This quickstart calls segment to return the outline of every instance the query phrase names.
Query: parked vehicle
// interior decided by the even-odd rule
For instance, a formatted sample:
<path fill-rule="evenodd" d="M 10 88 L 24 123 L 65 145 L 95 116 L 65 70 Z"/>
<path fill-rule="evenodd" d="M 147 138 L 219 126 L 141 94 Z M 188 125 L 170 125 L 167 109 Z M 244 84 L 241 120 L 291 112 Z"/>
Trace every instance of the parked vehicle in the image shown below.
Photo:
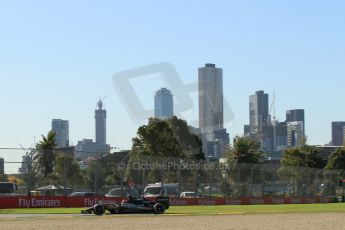
<path fill-rule="evenodd" d="M 94 197 L 96 196 L 95 192 L 74 192 L 70 194 L 69 193 L 68 197 Z"/>
<path fill-rule="evenodd" d="M 158 182 L 160 183 L 150 184 L 149 184 L 145 187 L 144 192 L 144 197 L 155 197 L 164 196 L 175 197 L 179 197 L 178 186 L 178 184 L 176 183 L 164 183 Z"/>
<path fill-rule="evenodd" d="M 107 194 L 104 195 L 107 197 L 128 197 L 130 196 L 136 198 L 136 197 L 140 197 L 139 191 L 135 188 L 129 188 L 126 187 L 122 188 L 116 188 L 109 190 Z"/>
<path fill-rule="evenodd" d="M 0 182 L 0 196 L 14 196 L 16 191 L 18 190 L 18 187 L 16 183 L 8 182 Z"/>
<path fill-rule="evenodd" d="M 197 198 L 201 197 L 200 195 L 194 192 L 183 192 L 180 194 L 180 198 Z"/>

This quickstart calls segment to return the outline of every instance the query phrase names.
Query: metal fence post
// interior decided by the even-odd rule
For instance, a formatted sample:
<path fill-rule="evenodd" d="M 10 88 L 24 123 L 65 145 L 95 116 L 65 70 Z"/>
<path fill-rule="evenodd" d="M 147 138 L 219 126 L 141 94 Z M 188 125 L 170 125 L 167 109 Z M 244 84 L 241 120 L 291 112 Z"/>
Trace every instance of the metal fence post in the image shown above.
<path fill-rule="evenodd" d="M 249 196 L 253 197 L 253 172 L 255 168 L 257 165 L 254 165 L 251 169 L 250 185 L 250 187 L 251 193 L 250 191 L 251 195 Z"/>
<path fill-rule="evenodd" d="M 236 167 L 238 171 L 237 172 L 237 179 L 236 177 L 237 183 L 237 196 L 239 199 L 240 195 L 240 165 L 239 167 L 237 163 L 236 166 Z"/>
<path fill-rule="evenodd" d="M 94 166 L 94 191 L 97 196 L 97 164 L 98 166 L 97 161 L 96 159 Z"/>

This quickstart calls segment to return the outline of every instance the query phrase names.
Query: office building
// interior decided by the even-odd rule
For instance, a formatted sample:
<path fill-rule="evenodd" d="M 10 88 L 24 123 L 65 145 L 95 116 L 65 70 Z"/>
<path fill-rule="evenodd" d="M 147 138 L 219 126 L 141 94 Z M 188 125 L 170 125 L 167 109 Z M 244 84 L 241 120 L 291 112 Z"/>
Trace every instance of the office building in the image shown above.
<path fill-rule="evenodd" d="M 216 68 L 215 64 L 206 63 L 204 67 L 200 67 L 198 70 L 199 115 L 199 127 L 203 142 L 203 149 L 206 158 L 213 159 L 217 159 L 223 156 L 225 147 L 229 144 L 229 135 L 224 128 L 223 93 L 223 70 L 220 68 Z"/>
<path fill-rule="evenodd" d="M 28 174 L 31 169 L 32 159 L 32 157 L 29 152 L 27 153 L 23 156 L 22 157 L 21 167 L 19 169 L 19 174 Z"/>
<path fill-rule="evenodd" d="M 216 68 L 215 64 L 205 64 L 205 67 L 198 68 L 198 82 L 199 104 L 199 127 L 202 133 L 212 132 L 214 130 L 223 129 L 223 72 L 221 68 Z"/>
<path fill-rule="evenodd" d="M 62 147 L 68 147 L 69 145 L 69 121 L 65 120 L 57 119 L 53 119 L 52 122 L 52 129 L 56 134 L 56 142 L 57 146 Z"/>
<path fill-rule="evenodd" d="M 303 121 L 303 122 L 305 121 L 304 110 L 305 109 L 296 109 L 292 110 L 287 110 L 286 113 L 286 122 L 297 121 Z"/>
<path fill-rule="evenodd" d="M 287 143 L 288 147 L 299 147 L 303 145 L 305 140 L 304 132 L 303 127 L 303 122 L 301 121 L 293 121 L 291 122 L 287 122 Z"/>
<path fill-rule="evenodd" d="M 97 155 L 101 155 L 109 152 L 110 150 L 110 146 L 95 142 L 91 139 L 84 139 L 80 141 L 78 141 L 76 148 L 76 158 L 79 160 L 85 160 L 90 157 L 93 157 Z"/>
<path fill-rule="evenodd" d="M 305 116 L 304 109 L 296 109 L 292 110 L 287 110 L 286 113 L 286 122 L 299 121 L 303 122 L 303 129 L 305 132 Z"/>
<path fill-rule="evenodd" d="M 154 114 L 155 118 L 164 119 L 168 119 L 172 117 L 173 115 L 173 96 L 170 91 L 166 88 L 160 88 L 156 93 L 154 99 Z"/>
<path fill-rule="evenodd" d="M 250 133 L 250 125 L 244 125 L 244 131 L 243 129 L 244 133 L 244 136 L 248 136 Z"/>
<path fill-rule="evenodd" d="M 275 143 L 274 150 L 277 151 L 282 151 L 286 149 L 288 144 L 287 143 L 287 135 L 288 137 L 287 130 L 287 123 L 285 122 L 277 122 L 276 126 L 275 127 Z"/>
<path fill-rule="evenodd" d="M 332 122 L 332 145 L 335 146 L 342 146 L 344 142 L 344 133 L 345 121 L 336 121 Z"/>
<path fill-rule="evenodd" d="M 269 112 L 269 99 L 268 94 L 265 94 L 264 91 L 257 91 L 255 94 L 250 96 L 249 101 L 249 107 L 250 119 L 249 117 L 250 125 L 250 132 L 258 134 L 256 133 L 262 132 L 263 126 L 268 124 L 270 123 Z"/>

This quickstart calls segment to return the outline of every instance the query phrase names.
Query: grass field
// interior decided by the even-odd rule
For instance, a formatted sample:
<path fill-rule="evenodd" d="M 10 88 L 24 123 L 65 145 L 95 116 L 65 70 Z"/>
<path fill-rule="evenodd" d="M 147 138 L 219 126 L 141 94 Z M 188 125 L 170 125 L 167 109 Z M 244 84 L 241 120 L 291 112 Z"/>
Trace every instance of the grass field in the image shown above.
<path fill-rule="evenodd" d="M 167 210 L 166 214 L 198 215 L 208 215 L 231 214 L 261 214 L 284 213 L 316 213 L 345 212 L 345 204 L 341 203 L 336 203 L 334 204 L 301 204 L 279 205 L 255 205 L 245 206 L 241 205 L 221 206 L 174 206 Z M 43 209 L 0 209 L 0 214 L 78 214 L 82 208 L 45 208 Z"/>

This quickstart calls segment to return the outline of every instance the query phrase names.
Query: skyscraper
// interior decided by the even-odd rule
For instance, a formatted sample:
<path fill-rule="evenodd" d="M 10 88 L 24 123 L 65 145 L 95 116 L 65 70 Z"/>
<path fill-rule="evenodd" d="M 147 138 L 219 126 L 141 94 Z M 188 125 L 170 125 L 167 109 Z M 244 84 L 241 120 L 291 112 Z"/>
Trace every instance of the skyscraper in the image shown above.
<path fill-rule="evenodd" d="M 199 128 L 202 136 L 203 142 L 203 149 L 207 158 L 214 158 L 216 159 L 223 156 L 225 147 L 229 144 L 229 135 L 224 128 L 223 107 L 223 72 L 221 68 L 216 68 L 215 64 L 211 64 L 207 63 L 204 67 L 200 67 L 198 70 L 199 115 Z"/>
<path fill-rule="evenodd" d="M 215 130 L 223 129 L 223 73 L 221 68 L 216 68 L 215 64 L 205 64 L 205 67 L 198 68 L 198 79 L 199 101 L 199 127 L 202 133 L 212 132 Z"/>
<path fill-rule="evenodd" d="M 298 121 L 302 121 L 303 123 L 303 129 L 305 133 L 305 118 L 304 109 L 295 109 L 293 110 L 287 110 L 286 113 L 286 122 Z M 305 135 L 304 133 L 303 135 Z"/>
<path fill-rule="evenodd" d="M 335 146 L 342 146 L 344 141 L 344 132 L 345 122 L 343 121 L 334 121 L 336 122 L 332 122 L 332 145 Z"/>
<path fill-rule="evenodd" d="M 96 139 L 96 143 L 104 145 L 106 145 L 106 110 L 103 109 L 103 104 L 102 100 L 99 100 L 98 103 L 98 109 L 95 110 L 95 118 L 96 136 L 95 134 Z"/>
<path fill-rule="evenodd" d="M 287 122 L 287 143 L 288 147 L 300 147 L 303 143 L 305 137 L 304 134 L 303 125 L 304 125 L 302 121 L 290 121 L 292 122 Z"/>
<path fill-rule="evenodd" d="M 269 119 L 269 112 L 268 105 L 269 103 L 268 94 L 265 94 L 264 91 L 257 91 L 255 94 L 250 96 L 249 100 L 250 100 L 249 104 L 250 116 L 250 132 L 252 133 L 256 133 L 261 132 L 264 125 L 269 124 L 270 120 Z"/>
<path fill-rule="evenodd" d="M 305 118 L 304 115 L 304 109 L 295 109 L 293 110 L 287 110 L 286 113 L 286 120 L 287 122 L 294 121 L 303 121 L 303 123 Z"/>
<path fill-rule="evenodd" d="M 173 115 L 173 96 L 170 91 L 166 88 L 160 88 L 156 93 L 154 99 L 154 115 L 156 118 L 163 119 L 167 119 L 172 117 Z"/>
<path fill-rule="evenodd" d="M 60 147 L 68 147 L 69 145 L 69 122 L 66 120 L 57 119 L 53 119 L 52 122 L 52 130 L 55 131 L 56 135 L 56 144 Z"/>

